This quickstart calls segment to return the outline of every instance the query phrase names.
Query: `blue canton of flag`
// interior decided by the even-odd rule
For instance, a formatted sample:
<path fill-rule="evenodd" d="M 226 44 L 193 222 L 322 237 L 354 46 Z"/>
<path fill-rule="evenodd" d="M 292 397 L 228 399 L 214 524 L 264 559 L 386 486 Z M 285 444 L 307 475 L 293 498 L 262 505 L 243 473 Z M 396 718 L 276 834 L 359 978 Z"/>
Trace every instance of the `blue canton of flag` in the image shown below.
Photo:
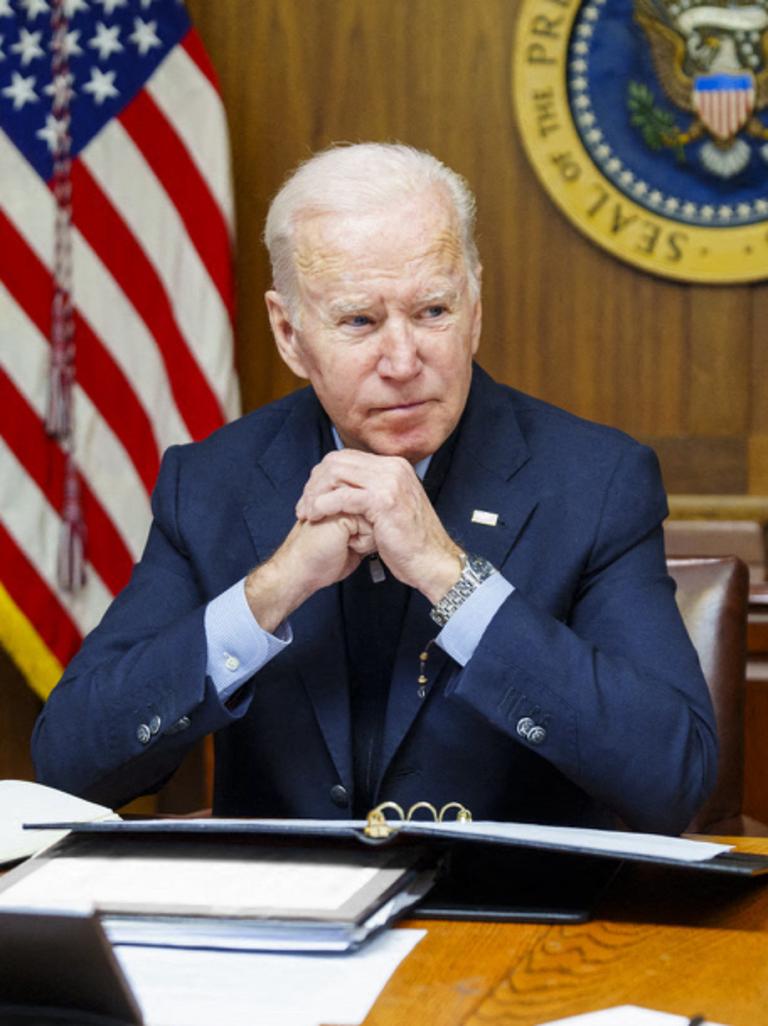
<path fill-rule="evenodd" d="M 0 124 L 44 179 L 51 178 L 57 125 L 50 108 L 54 91 L 68 92 L 71 118 L 71 155 L 75 155 L 129 102 L 191 25 L 184 6 L 178 3 L 158 5 L 149 0 L 64 0 L 62 7 L 68 23 L 63 50 L 69 71 L 52 82 L 51 41 L 51 2 L 47 0 L 0 0 Z"/>

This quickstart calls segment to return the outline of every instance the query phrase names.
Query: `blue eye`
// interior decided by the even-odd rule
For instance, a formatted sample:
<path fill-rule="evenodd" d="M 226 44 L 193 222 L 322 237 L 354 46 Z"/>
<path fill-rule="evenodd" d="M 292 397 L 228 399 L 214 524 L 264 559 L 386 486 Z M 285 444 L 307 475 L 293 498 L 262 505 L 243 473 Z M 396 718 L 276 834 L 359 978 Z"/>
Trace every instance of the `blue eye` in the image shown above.
<path fill-rule="evenodd" d="M 354 315 L 346 319 L 346 323 L 354 327 L 365 327 L 372 323 L 371 318 L 366 315 Z"/>
<path fill-rule="evenodd" d="M 446 312 L 446 306 L 439 304 L 431 305 L 425 309 L 424 313 L 427 318 L 437 318 Z"/>

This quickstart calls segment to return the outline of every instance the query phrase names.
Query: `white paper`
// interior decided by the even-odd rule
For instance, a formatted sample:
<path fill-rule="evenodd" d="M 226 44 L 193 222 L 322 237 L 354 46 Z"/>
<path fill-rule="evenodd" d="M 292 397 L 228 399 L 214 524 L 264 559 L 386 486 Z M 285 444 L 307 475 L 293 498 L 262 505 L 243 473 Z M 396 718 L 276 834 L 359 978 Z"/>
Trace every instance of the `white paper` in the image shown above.
<path fill-rule="evenodd" d="M 32 855 L 65 836 L 67 831 L 29 831 L 23 829 L 23 823 L 38 823 L 71 821 L 86 822 L 107 819 L 120 819 L 109 808 L 78 798 L 67 793 L 32 782 L 17 780 L 0 780 L 0 865 Z"/>
<path fill-rule="evenodd" d="M 400 929 L 384 931 L 358 952 L 341 956 L 243 953 L 116 946 L 115 953 L 143 1011 L 146 1026 L 252 1026 L 312 1026 L 331 1022 L 344 1026 L 361 1023 L 397 966 L 424 936 L 426 930 Z"/>
<path fill-rule="evenodd" d="M 458 837 L 464 835 L 475 836 L 479 838 L 518 840 L 572 848 L 581 848 L 619 855 L 645 855 L 657 858 L 668 858 L 690 862 L 705 861 L 720 853 L 732 850 L 734 846 L 660 835 L 582 828 L 487 821 L 477 821 L 457 823 L 442 823 L 409 821 L 408 832 L 445 833 Z"/>
<path fill-rule="evenodd" d="M 689 1026 L 691 1017 L 661 1012 L 636 1006 L 619 1006 L 602 1010 L 551 1021 L 539 1025 L 541 1026 Z M 723 1026 L 707 1019 L 705 1026 Z"/>
<path fill-rule="evenodd" d="M 299 857 L 284 851 L 275 859 L 258 852 L 249 852 L 241 859 L 218 860 L 157 856 L 138 858 L 116 854 L 110 857 L 57 857 L 22 879 L 0 895 L 0 907 L 80 909 L 90 907 L 105 909 L 134 905 L 164 909 L 170 907 L 207 910 L 214 907 L 218 914 L 242 914 L 248 908 L 295 910 L 334 910 L 345 903 L 379 872 L 379 867 L 329 862 L 323 852 Z"/>

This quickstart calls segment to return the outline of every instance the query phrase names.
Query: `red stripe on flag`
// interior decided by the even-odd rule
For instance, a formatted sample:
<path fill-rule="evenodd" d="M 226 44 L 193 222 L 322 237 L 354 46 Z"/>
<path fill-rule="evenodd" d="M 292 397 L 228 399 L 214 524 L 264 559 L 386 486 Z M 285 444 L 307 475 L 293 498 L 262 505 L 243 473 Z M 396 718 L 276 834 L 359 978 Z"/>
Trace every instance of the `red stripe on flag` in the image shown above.
<path fill-rule="evenodd" d="M 63 508 L 66 459 L 59 445 L 46 435 L 43 424 L 33 409 L 6 376 L 0 377 L 0 401 L 13 431 L 6 439 L 10 447 L 29 475 L 37 484 L 55 510 Z M 133 566 L 133 559 L 122 538 L 85 479 L 80 473 L 81 500 L 84 519 L 87 527 L 87 557 L 108 588 L 115 594 L 128 582 Z"/>
<path fill-rule="evenodd" d="M 73 221 L 118 283 L 153 336 L 164 363 L 176 405 L 193 439 L 201 439 L 225 422 L 217 399 L 190 350 L 176 322 L 171 304 L 162 282 L 138 242 L 89 171 L 80 160 L 72 161 Z"/>
<path fill-rule="evenodd" d="M 220 87 L 216 71 L 203 45 L 200 37 L 195 29 L 191 28 L 180 44 L 202 73 L 210 82 L 216 91 L 220 93 Z"/>
<path fill-rule="evenodd" d="M 181 217 L 188 234 L 219 293 L 232 321 L 233 317 L 233 292 L 230 271 L 230 241 L 226 223 L 221 210 L 209 190 L 205 180 L 171 123 L 149 94 L 142 89 L 118 117 L 148 162 Z"/>
<path fill-rule="evenodd" d="M 46 582 L 41 577 L 0 521 L 0 557 L 2 561 L 4 585 L 16 605 L 32 625 L 54 656 L 64 665 L 71 659 L 81 644 L 82 637 L 77 627 Z"/>
<path fill-rule="evenodd" d="M 103 418 L 121 441 L 149 493 L 154 486 L 159 468 L 159 453 L 151 422 L 121 369 L 79 312 L 75 309 L 75 337 L 78 350 L 77 369 L 78 380 Z M 18 304 L 47 340 L 51 329 L 51 306 L 53 294 L 53 277 L 0 209 L 0 247 L 4 254 L 4 282 Z"/>

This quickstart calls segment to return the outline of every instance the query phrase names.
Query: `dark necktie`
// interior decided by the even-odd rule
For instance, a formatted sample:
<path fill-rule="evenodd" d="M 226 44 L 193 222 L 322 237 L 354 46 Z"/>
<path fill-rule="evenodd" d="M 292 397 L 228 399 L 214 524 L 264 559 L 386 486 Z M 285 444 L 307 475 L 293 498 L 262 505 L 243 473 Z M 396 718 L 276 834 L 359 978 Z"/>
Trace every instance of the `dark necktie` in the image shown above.
<path fill-rule="evenodd" d="M 357 570 L 341 583 L 341 599 L 345 630 L 350 685 L 354 787 L 353 813 L 354 817 L 365 817 L 375 801 L 375 792 L 380 770 L 380 753 L 391 678 L 399 640 L 411 590 L 396 579 L 380 561 L 365 558 Z M 430 501 L 434 504 L 447 474 L 458 431 L 458 427 L 431 460 L 423 483 Z M 418 664 L 414 654 L 414 667 Z"/>

